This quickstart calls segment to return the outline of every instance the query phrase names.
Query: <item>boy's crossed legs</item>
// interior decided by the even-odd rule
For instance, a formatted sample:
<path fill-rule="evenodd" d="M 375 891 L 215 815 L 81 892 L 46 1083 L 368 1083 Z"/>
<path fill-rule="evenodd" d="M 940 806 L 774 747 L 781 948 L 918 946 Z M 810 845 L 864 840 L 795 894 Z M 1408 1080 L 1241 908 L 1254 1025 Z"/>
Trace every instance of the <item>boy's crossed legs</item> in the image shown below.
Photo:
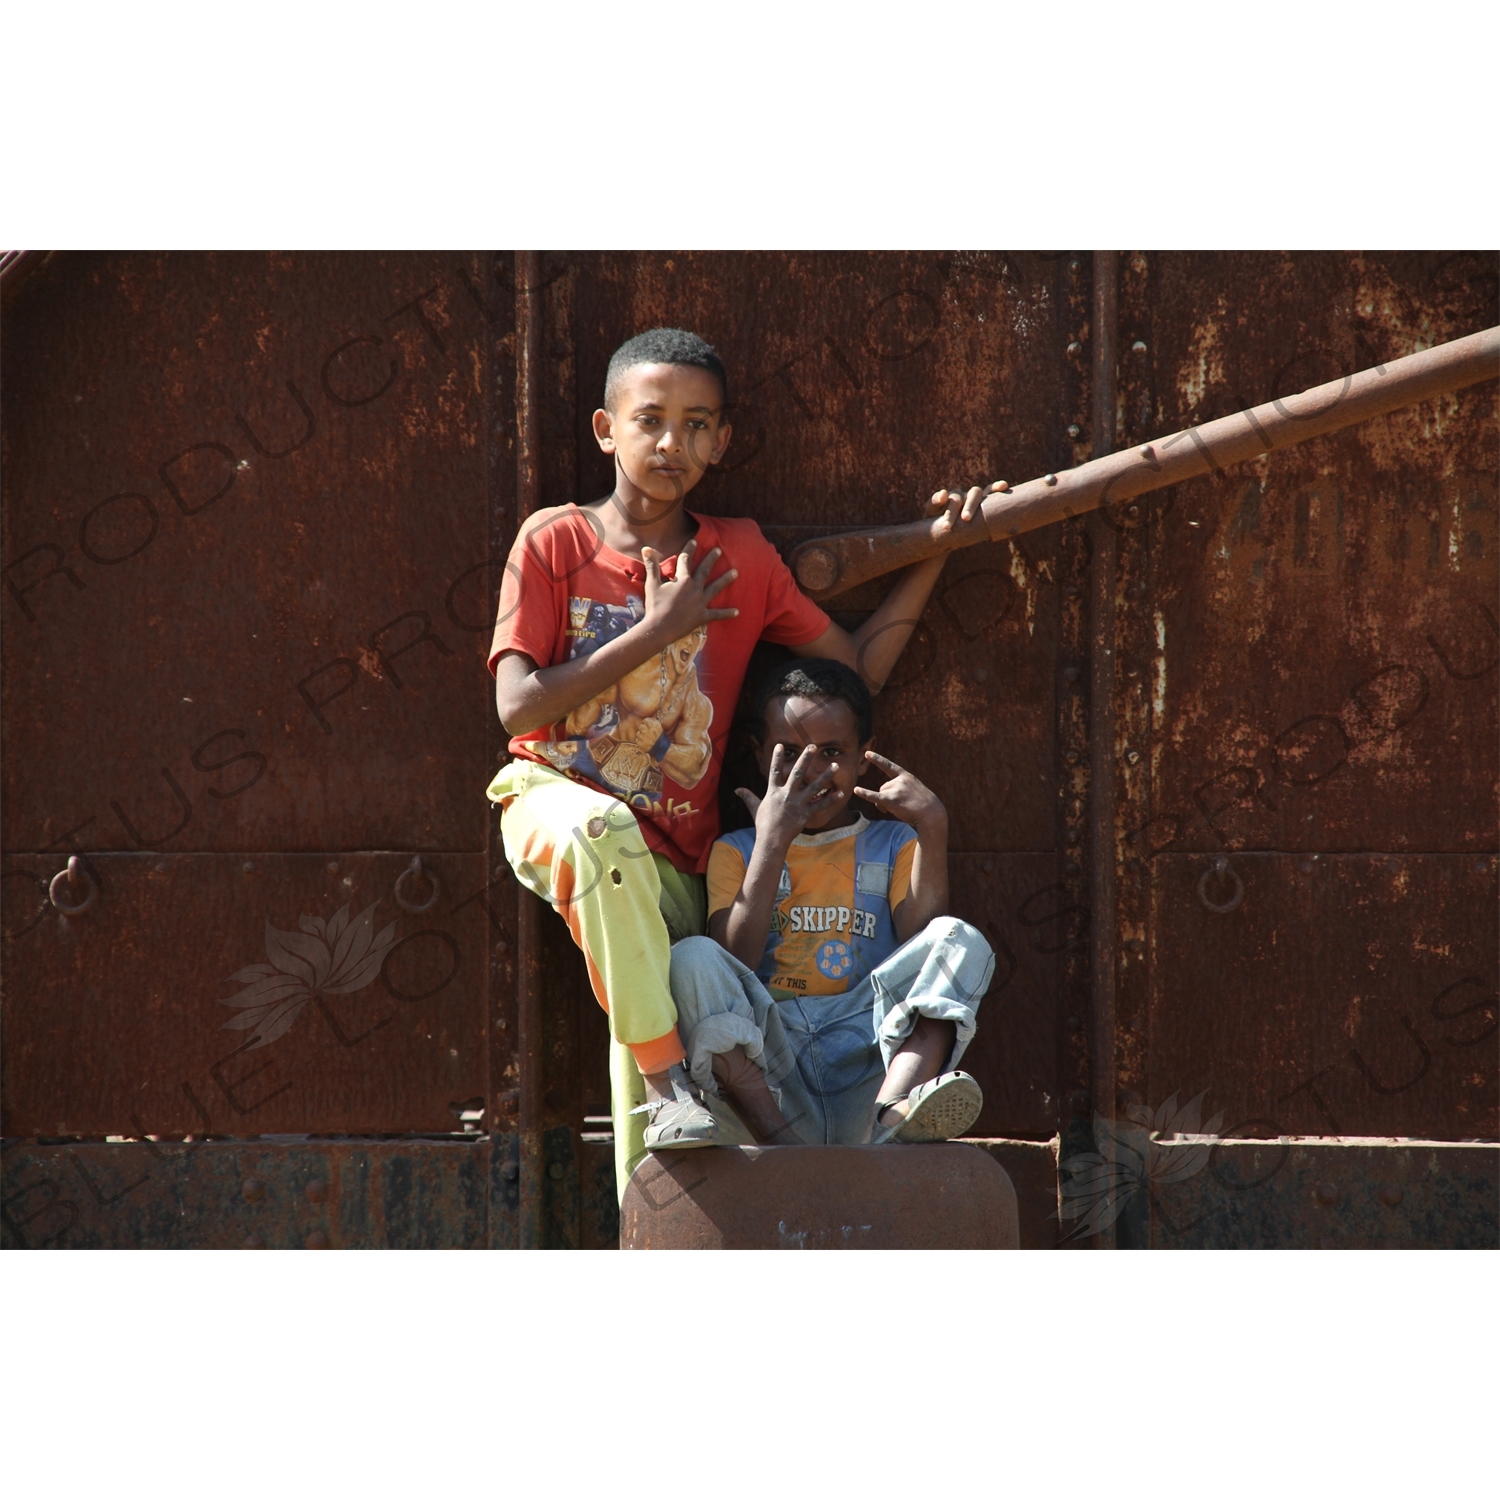
<path fill-rule="evenodd" d="M 940 1139 L 962 1132 L 978 1113 L 979 1089 L 967 1075 L 947 1073 L 938 1092 L 928 1086 L 956 1065 L 974 1033 L 975 1012 L 993 973 L 994 957 L 979 931 L 955 918 L 938 918 L 884 961 L 859 985 L 842 995 L 773 997 L 750 969 L 709 938 L 688 939 L 672 949 L 672 987 L 692 1075 L 709 1096 L 725 1096 L 758 1143 L 854 1144 L 891 1138 Z M 719 1112 L 727 1141 L 735 1126 Z"/>

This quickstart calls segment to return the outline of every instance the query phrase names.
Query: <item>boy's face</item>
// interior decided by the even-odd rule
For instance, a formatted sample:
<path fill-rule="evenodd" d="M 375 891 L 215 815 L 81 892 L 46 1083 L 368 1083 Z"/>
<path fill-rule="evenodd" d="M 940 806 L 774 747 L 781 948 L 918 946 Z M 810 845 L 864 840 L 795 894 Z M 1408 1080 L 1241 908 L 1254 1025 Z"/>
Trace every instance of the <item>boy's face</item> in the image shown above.
<path fill-rule="evenodd" d="M 809 744 L 816 746 L 805 772 L 810 781 L 832 767 L 829 785 L 817 796 L 813 811 L 803 826 L 806 833 L 852 824 L 858 816 L 852 793 L 865 768 L 864 751 L 873 746 L 874 738 L 860 745 L 854 712 L 843 700 L 819 700 L 793 696 L 772 701 L 767 707 L 764 740 L 754 742 L 758 766 L 764 778 L 769 776 L 773 749 L 779 744 L 789 767 Z"/>
<path fill-rule="evenodd" d="M 598 409 L 592 421 L 601 450 L 614 456 L 618 470 L 640 496 L 664 509 L 678 503 L 696 485 L 709 465 L 718 462 L 727 447 L 732 429 L 723 419 L 721 389 L 712 372 L 693 366 L 645 364 L 627 370 L 617 384 L 615 410 Z"/>

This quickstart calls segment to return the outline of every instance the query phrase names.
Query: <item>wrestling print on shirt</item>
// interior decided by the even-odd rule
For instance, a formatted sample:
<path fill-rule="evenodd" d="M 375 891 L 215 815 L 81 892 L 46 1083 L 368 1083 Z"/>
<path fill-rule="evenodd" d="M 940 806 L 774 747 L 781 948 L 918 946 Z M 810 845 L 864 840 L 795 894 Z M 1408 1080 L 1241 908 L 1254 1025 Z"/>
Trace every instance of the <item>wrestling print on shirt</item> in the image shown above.
<path fill-rule="evenodd" d="M 596 781 L 633 806 L 653 809 L 660 801 L 665 779 L 686 790 L 698 785 L 710 763 L 713 704 L 699 687 L 696 662 L 707 639 L 706 624 L 684 636 L 568 715 L 563 724 L 570 738 L 536 743 L 533 748 L 560 770 Z M 622 606 L 584 598 L 569 598 L 569 660 L 586 656 L 625 633 L 644 616 L 644 600 L 632 594 Z"/>

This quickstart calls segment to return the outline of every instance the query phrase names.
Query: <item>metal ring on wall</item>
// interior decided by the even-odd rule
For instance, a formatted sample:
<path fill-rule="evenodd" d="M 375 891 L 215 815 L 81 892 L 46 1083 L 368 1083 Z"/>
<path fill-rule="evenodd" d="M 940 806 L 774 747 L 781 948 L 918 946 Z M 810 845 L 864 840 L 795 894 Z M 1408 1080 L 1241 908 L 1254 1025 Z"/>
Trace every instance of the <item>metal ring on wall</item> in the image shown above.
<path fill-rule="evenodd" d="M 68 917 L 79 915 L 88 910 L 97 899 L 98 888 L 76 854 L 68 858 L 67 866 L 53 877 L 48 887 L 49 898 L 56 911 Z M 75 884 L 81 881 L 88 889 L 81 903 L 71 904 L 60 898 L 60 887 L 62 883 Z"/>
<path fill-rule="evenodd" d="M 1211 912 L 1222 914 L 1234 911 L 1240 904 L 1244 895 L 1244 885 L 1241 878 L 1224 857 L 1220 855 L 1213 865 L 1203 871 L 1197 885 L 1197 893 L 1201 904 Z M 1207 892 L 1208 882 L 1211 876 L 1227 877 L 1234 883 L 1234 893 L 1228 901 L 1221 903 L 1211 900 Z"/>
<path fill-rule="evenodd" d="M 401 872 L 396 879 L 394 893 L 397 904 L 412 914 L 422 914 L 432 909 L 439 899 L 440 883 L 435 873 L 424 869 L 421 857 L 415 855 L 409 867 Z M 432 887 L 431 895 L 425 903 L 419 904 L 412 902 L 404 893 L 405 883 L 414 877 L 419 880 L 425 877 Z"/>

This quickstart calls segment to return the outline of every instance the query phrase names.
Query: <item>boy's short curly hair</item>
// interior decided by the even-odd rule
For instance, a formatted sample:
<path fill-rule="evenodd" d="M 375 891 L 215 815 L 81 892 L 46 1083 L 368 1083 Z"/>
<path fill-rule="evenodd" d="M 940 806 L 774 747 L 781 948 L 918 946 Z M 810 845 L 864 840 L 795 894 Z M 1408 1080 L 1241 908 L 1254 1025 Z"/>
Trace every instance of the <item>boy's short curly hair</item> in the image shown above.
<path fill-rule="evenodd" d="M 715 348 L 693 332 L 677 328 L 655 328 L 637 335 L 620 346 L 611 357 L 606 373 L 604 405 L 611 413 L 615 410 L 619 381 L 628 370 L 644 364 L 662 364 L 698 367 L 711 373 L 720 384 L 722 408 L 727 408 L 729 401 L 727 372 Z"/>
<path fill-rule="evenodd" d="M 840 662 L 824 659 L 809 659 L 793 662 L 772 670 L 761 680 L 755 697 L 751 722 L 757 736 L 765 733 L 767 710 L 773 701 L 796 696 L 824 702 L 841 701 L 848 705 L 855 719 L 859 743 L 864 745 L 873 735 L 873 708 L 871 694 L 864 680 L 857 672 Z"/>

